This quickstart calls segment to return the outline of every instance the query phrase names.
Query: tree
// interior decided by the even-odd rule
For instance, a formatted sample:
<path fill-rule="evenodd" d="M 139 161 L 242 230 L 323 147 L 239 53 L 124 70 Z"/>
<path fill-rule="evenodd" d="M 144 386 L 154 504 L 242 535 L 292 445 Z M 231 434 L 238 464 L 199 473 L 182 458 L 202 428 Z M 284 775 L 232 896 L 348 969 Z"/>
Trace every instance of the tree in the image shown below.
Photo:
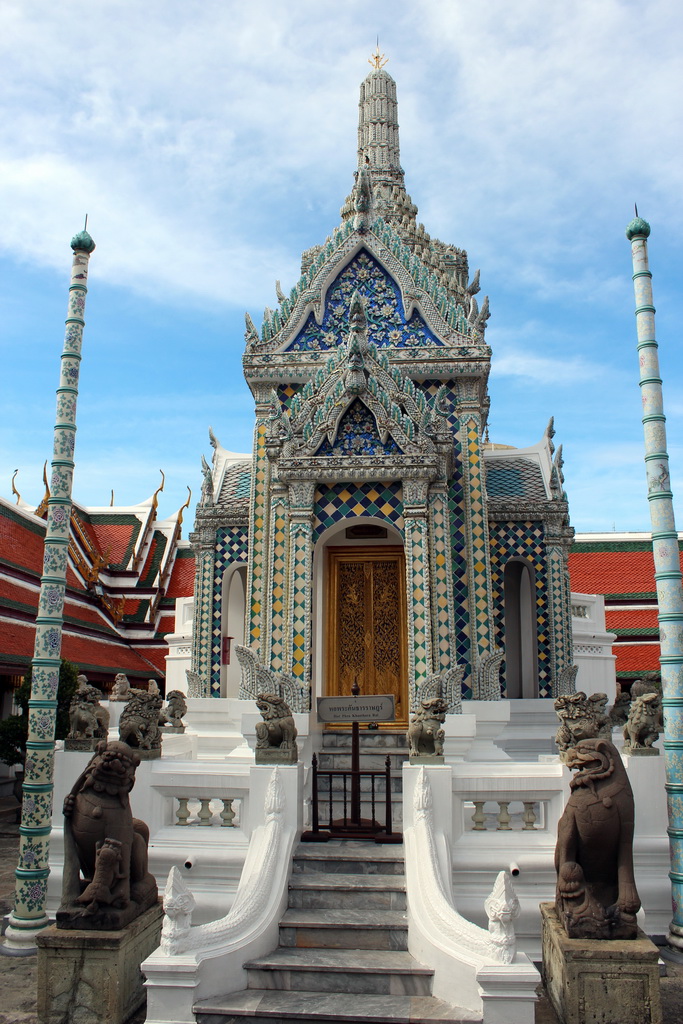
<path fill-rule="evenodd" d="M 0 760 L 10 767 L 19 764 L 23 765 L 25 759 L 28 730 L 28 709 L 31 692 L 32 667 L 29 667 L 20 686 L 15 693 L 15 701 L 21 713 L 9 716 L 0 723 Z M 78 667 L 63 658 L 60 666 L 57 699 L 56 730 L 55 739 L 64 739 L 69 731 L 69 706 L 77 687 Z"/>

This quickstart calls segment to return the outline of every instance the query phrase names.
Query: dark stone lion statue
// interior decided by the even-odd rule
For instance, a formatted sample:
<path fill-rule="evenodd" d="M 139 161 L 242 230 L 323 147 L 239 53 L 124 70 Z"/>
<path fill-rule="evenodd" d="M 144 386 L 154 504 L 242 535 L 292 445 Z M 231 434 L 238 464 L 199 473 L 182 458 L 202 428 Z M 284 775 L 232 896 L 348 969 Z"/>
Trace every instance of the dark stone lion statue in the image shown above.
<path fill-rule="evenodd" d="M 569 938 L 616 939 L 634 938 L 637 933 L 636 914 L 640 906 L 633 870 L 634 801 L 629 781 L 618 751 L 609 740 L 598 738 L 584 739 L 566 752 L 566 765 L 576 773 L 571 782 L 571 795 L 559 824 L 555 860 L 557 875 L 556 906 L 559 917 Z"/>
<path fill-rule="evenodd" d="M 119 737 L 121 741 L 141 751 L 159 751 L 161 746 L 161 731 L 159 725 L 159 717 L 163 701 L 162 697 L 139 690 L 131 690 L 132 695 L 123 710 L 119 723 Z"/>
<path fill-rule="evenodd" d="M 147 866 L 148 829 L 145 823 L 132 817 L 129 794 L 134 785 L 136 769 L 140 761 L 139 754 L 120 741 L 102 742 L 64 801 L 65 829 L 65 856 L 62 903 L 57 915 L 57 924 L 59 928 L 108 930 L 121 928 L 157 901 L 157 885 Z"/>
<path fill-rule="evenodd" d="M 443 743 L 445 736 L 443 725 L 448 709 L 447 701 L 440 696 L 422 701 L 410 723 L 407 734 L 410 757 L 443 756 Z"/>
<path fill-rule="evenodd" d="M 273 694 L 259 694 L 256 703 L 264 721 L 256 723 L 256 760 L 271 760 L 274 752 L 285 757 L 287 761 L 296 761 L 299 753 L 296 742 L 297 730 L 289 705 L 280 697 Z"/>
<path fill-rule="evenodd" d="M 627 721 L 623 729 L 624 741 L 624 753 L 632 753 L 636 751 L 651 750 L 661 731 L 662 701 L 660 692 L 647 692 L 634 699 L 631 705 Z"/>
<path fill-rule="evenodd" d="M 71 701 L 69 709 L 70 730 L 67 738 L 72 740 L 97 739 L 107 739 L 109 724 L 109 711 L 98 703 L 102 698 L 102 693 L 98 688 L 87 684 L 78 687 Z"/>

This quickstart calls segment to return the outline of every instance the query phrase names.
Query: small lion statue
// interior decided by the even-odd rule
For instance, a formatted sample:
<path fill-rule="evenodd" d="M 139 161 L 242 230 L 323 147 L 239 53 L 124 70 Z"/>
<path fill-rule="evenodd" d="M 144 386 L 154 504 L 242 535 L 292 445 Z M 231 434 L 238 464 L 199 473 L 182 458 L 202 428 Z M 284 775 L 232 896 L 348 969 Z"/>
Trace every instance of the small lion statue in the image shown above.
<path fill-rule="evenodd" d="M 662 701 L 660 692 L 647 692 L 633 699 L 626 724 L 623 729 L 624 741 L 624 753 L 630 754 L 648 752 L 652 754 L 660 753 L 652 746 L 658 737 L 661 730 L 660 722 L 662 711 Z"/>
<path fill-rule="evenodd" d="M 407 734 L 410 758 L 443 757 L 443 743 L 445 736 L 443 725 L 448 709 L 447 701 L 441 697 L 435 697 L 421 702 L 420 706 L 414 714 L 409 726 Z"/>
<path fill-rule="evenodd" d="M 185 726 L 182 720 L 188 709 L 185 695 L 180 690 L 174 690 L 169 692 L 166 699 L 167 703 L 160 713 L 159 724 L 177 732 L 184 732 Z"/>
<path fill-rule="evenodd" d="M 637 935 L 636 913 L 641 908 L 633 871 L 634 802 L 630 784 L 618 751 L 610 741 L 599 738 L 583 739 L 567 751 L 565 762 L 576 774 L 571 782 L 571 795 L 559 823 L 555 860 L 557 875 L 556 908 L 561 922 L 569 938 L 612 939 L 631 939 Z"/>
<path fill-rule="evenodd" d="M 96 751 L 64 802 L 65 828 L 65 859 L 62 900 L 57 916 L 58 928 L 111 930 L 121 928 L 158 901 L 156 881 L 148 870 L 147 855 L 149 831 L 145 823 L 132 817 L 129 798 L 140 756 L 125 743 L 100 741 Z"/>
<path fill-rule="evenodd" d="M 259 694 L 255 701 L 264 721 L 256 723 L 256 742 L 255 757 L 256 763 L 295 763 L 298 758 L 298 748 L 296 742 L 297 730 L 289 705 L 280 697 L 273 694 Z"/>
<path fill-rule="evenodd" d="M 606 713 L 607 695 L 603 693 L 598 693 L 588 696 L 582 690 L 572 694 L 562 695 L 555 700 L 554 707 L 561 724 L 557 731 L 555 738 L 561 760 L 566 761 L 567 752 L 578 742 L 584 739 L 600 737 L 610 739 L 612 724 L 609 717 Z"/>
<path fill-rule="evenodd" d="M 119 737 L 121 741 L 143 752 L 160 755 L 161 742 L 161 731 L 159 727 L 159 719 L 162 703 L 162 698 L 140 690 L 131 690 L 132 695 L 123 710 L 119 723 Z"/>
<path fill-rule="evenodd" d="M 74 694 L 69 707 L 69 720 L 70 728 L 66 741 L 93 741 L 107 738 L 109 726 L 109 711 L 98 703 L 103 695 L 99 689 L 87 683 L 85 677 L 79 676 L 80 685 Z M 95 742 L 90 749 L 94 749 Z"/>

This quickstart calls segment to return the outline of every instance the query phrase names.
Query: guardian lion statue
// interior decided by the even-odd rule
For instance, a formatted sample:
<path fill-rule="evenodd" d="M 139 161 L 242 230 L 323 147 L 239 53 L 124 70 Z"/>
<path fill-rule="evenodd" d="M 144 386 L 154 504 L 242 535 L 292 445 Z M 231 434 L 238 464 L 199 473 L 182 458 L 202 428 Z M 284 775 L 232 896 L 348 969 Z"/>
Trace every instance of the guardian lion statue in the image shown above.
<path fill-rule="evenodd" d="M 629 781 L 618 751 L 610 741 L 600 738 L 584 739 L 567 751 L 565 762 L 576 774 L 571 782 L 571 795 L 559 824 L 555 860 L 557 875 L 556 906 L 559 918 L 569 938 L 614 939 L 631 939 L 637 935 L 636 914 L 640 906 L 633 870 L 634 801 Z"/>
<path fill-rule="evenodd" d="M 443 725 L 448 709 L 447 701 L 440 696 L 422 701 L 410 723 L 407 734 L 410 757 L 443 757 L 443 743 L 445 736 Z"/>
<path fill-rule="evenodd" d="M 647 750 L 654 754 L 659 752 L 653 749 L 653 745 L 658 737 L 661 730 L 660 723 L 662 711 L 662 701 L 660 692 L 646 692 L 632 702 L 627 721 L 623 729 L 625 753 L 635 753 Z"/>
<path fill-rule="evenodd" d="M 159 719 L 162 703 L 162 698 L 140 690 L 134 690 L 131 697 L 124 708 L 119 723 L 119 737 L 122 742 L 145 752 L 160 752 L 161 744 L 161 731 L 159 727 Z"/>
<path fill-rule="evenodd" d="M 80 741 L 107 738 L 109 726 L 109 711 L 98 703 L 103 696 L 100 690 L 93 686 L 86 683 L 79 685 L 69 705 L 69 718 L 70 728 L 67 739 Z"/>
<path fill-rule="evenodd" d="M 64 801 L 65 829 L 65 862 L 63 880 L 62 903 L 57 915 L 58 928 L 111 930 L 122 928 L 157 901 L 157 885 L 148 869 L 147 852 L 149 832 L 145 823 L 132 817 L 129 798 L 140 756 L 126 744 L 119 741 L 102 742 Z"/>
<path fill-rule="evenodd" d="M 256 723 L 256 743 L 255 758 L 257 763 L 294 763 L 298 758 L 298 748 L 296 742 L 297 730 L 289 705 L 280 697 L 273 694 L 259 694 L 255 701 L 264 721 Z"/>

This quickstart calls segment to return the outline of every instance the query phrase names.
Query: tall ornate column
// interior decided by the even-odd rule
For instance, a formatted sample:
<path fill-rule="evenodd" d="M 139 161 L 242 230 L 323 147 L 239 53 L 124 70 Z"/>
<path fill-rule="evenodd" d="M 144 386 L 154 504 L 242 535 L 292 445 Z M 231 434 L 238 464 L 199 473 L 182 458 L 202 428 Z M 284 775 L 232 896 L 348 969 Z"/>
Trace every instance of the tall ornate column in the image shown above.
<path fill-rule="evenodd" d="M 432 631 L 434 671 L 441 671 L 453 667 L 456 647 L 455 640 L 455 622 L 453 584 L 453 565 L 448 504 L 448 485 L 445 481 L 430 486 L 429 507 L 430 560 L 433 625 Z"/>
<path fill-rule="evenodd" d="M 192 670 L 199 678 L 199 692 L 192 692 L 188 695 L 195 697 L 209 697 L 211 693 L 212 650 L 215 627 L 220 631 L 221 625 L 220 620 L 214 623 L 213 592 L 216 537 L 213 523 L 203 523 L 198 512 L 195 531 L 189 537 L 195 555 L 196 565 L 194 592 L 194 615 L 191 664 Z"/>
<path fill-rule="evenodd" d="M 267 656 L 266 599 L 267 593 L 267 560 L 269 553 L 268 539 L 270 512 L 268 493 L 270 474 L 270 465 L 266 447 L 267 427 L 271 406 L 272 389 L 265 386 L 257 388 L 255 409 L 254 456 L 250 500 L 249 541 L 250 552 L 247 585 L 247 600 L 248 644 L 265 663 Z"/>
<path fill-rule="evenodd" d="M 479 382 L 475 380 L 459 380 L 456 385 L 457 393 L 457 412 L 462 453 L 463 487 L 465 503 L 465 532 L 467 555 L 468 589 L 473 691 L 476 683 L 480 661 L 494 652 L 490 557 L 484 469 L 481 445 L 481 414 L 479 396 Z M 475 698 L 480 695 L 473 692 Z"/>
<path fill-rule="evenodd" d="M 49 844 L 53 795 L 54 743 L 71 512 L 78 388 L 89 259 L 96 245 L 85 229 L 72 239 L 73 258 L 66 325 L 57 400 L 50 492 L 34 650 L 22 811 L 14 909 L 10 915 L 2 952 L 17 955 L 35 953 L 37 934 L 50 923 L 46 913 Z"/>
<path fill-rule="evenodd" d="M 433 673 L 431 604 L 430 586 L 429 529 L 427 510 L 427 497 L 429 482 L 424 479 L 403 479 L 403 490 L 407 596 L 408 604 L 408 638 L 409 680 L 411 687 L 417 685 Z"/>
<path fill-rule="evenodd" d="M 660 627 L 660 657 L 664 719 L 664 745 L 671 867 L 670 874 L 674 914 L 667 941 L 683 950 L 683 587 L 670 481 L 665 421 L 655 328 L 653 297 L 647 247 L 650 225 L 637 215 L 626 229 L 627 238 L 631 241 L 642 405 L 646 471 Z"/>
<path fill-rule="evenodd" d="M 568 559 L 572 531 L 567 529 L 564 516 L 549 516 L 545 524 L 545 537 L 547 557 L 549 610 L 551 630 L 551 647 L 553 659 L 552 670 L 553 694 L 559 695 L 558 684 L 563 671 L 571 666 L 573 661 L 570 594 L 568 570 Z"/>
<path fill-rule="evenodd" d="M 289 644 L 285 645 L 288 659 L 285 669 L 298 680 L 311 682 L 312 596 L 312 532 L 313 528 L 315 485 L 309 481 L 299 481 L 290 484 L 288 600 Z"/>
<path fill-rule="evenodd" d="M 270 534 L 270 556 L 268 560 L 267 621 L 263 624 L 268 626 L 268 655 L 267 662 L 273 670 L 279 672 L 284 670 L 288 644 L 287 615 L 287 563 L 289 547 L 289 506 L 287 488 L 281 484 L 275 484 L 271 491 L 270 518 L 272 526 Z"/>

